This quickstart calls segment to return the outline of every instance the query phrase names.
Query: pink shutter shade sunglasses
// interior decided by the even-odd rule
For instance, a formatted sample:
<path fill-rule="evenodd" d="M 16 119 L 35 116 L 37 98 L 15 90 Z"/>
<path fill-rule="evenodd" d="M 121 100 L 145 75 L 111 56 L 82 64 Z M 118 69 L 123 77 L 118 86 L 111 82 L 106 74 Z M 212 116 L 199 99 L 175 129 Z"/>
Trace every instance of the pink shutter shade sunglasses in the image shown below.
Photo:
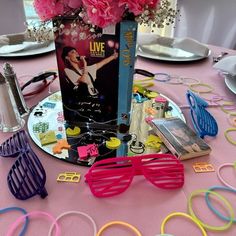
<path fill-rule="evenodd" d="M 89 170 L 85 177 L 86 181 L 88 184 L 93 195 L 97 197 L 108 197 L 113 196 L 119 194 L 123 192 L 128 188 L 131 183 L 134 176 L 137 175 L 142 175 L 154 185 L 157 187 L 164 189 L 176 189 L 182 187 L 184 183 L 184 166 L 174 155 L 170 154 L 149 154 L 145 155 L 126 157 L 122 157 L 110 158 L 95 162 Z"/>

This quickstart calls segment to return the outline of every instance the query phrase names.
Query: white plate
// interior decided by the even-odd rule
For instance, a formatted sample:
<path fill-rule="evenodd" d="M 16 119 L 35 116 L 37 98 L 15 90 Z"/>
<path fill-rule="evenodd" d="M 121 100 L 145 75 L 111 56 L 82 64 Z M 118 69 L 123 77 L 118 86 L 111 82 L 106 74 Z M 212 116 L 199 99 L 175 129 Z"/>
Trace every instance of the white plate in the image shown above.
<path fill-rule="evenodd" d="M 52 42 L 39 43 L 35 42 L 25 42 L 21 44 L 15 45 L 7 45 L 0 47 L 0 57 L 20 57 L 36 55 L 46 53 L 55 50 L 55 46 L 54 41 L 50 41 Z"/>
<path fill-rule="evenodd" d="M 138 46 L 137 49 L 137 55 L 143 57 L 151 59 L 167 61 L 183 62 L 200 60 L 208 57 L 211 53 L 210 49 L 208 55 L 204 56 L 200 56 L 183 50 L 175 48 L 171 48 L 157 45 L 146 45 L 144 46 Z"/>
<path fill-rule="evenodd" d="M 228 88 L 235 94 L 236 94 L 236 76 L 232 77 L 232 76 L 226 74 L 225 76 L 224 74 L 225 79 L 225 83 Z"/>

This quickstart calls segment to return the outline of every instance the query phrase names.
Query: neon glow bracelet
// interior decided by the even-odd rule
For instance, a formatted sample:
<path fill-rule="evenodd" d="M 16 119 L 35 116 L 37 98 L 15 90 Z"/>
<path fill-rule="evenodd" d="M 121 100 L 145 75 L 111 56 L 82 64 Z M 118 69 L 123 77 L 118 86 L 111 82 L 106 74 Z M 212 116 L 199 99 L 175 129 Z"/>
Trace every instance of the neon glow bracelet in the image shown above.
<path fill-rule="evenodd" d="M 7 236 L 13 236 L 14 234 L 14 232 L 19 225 L 21 224 L 22 220 L 29 216 L 45 216 L 51 220 L 52 220 L 55 225 L 56 229 L 56 231 L 55 236 L 59 236 L 60 234 L 60 230 L 58 225 L 56 221 L 55 222 L 55 218 L 48 213 L 47 212 L 39 211 L 35 211 L 33 212 L 27 213 L 27 214 L 20 217 L 11 225 L 10 226 L 10 227 L 6 235 Z"/>
<path fill-rule="evenodd" d="M 223 196 L 218 193 L 204 189 L 201 189 L 193 191 L 188 199 L 188 209 L 191 216 L 200 224 L 206 229 L 214 231 L 223 231 L 228 229 L 232 225 L 234 217 L 234 212 L 233 208 L 229 202 Z M 192 198 L 202 193 L 208 193 L 214 195 L 223 202 L 227 209 L 230 214 L 230 221 L 224 225 L 222 226 L 213 226 L 206 224 L 197 217 L 194 212 L 192 208 Z"/>
<path fill-rule="evenodd" d="M 142 236 L 139 230 L 135 227 L 130 224 L 127 223 L 122 221 L 111 221 L 113 222 L 109 222 L 103 226 L 102 227 L 97 234 L 97 236 L 101 236 L 102 232 L 107 228 L 113 225 L 121 225 L 129 228 L 138 236 Z"/>
<path fill-rule="evenodd" d="M 140 83 L 144 82 L 153 81 L 154 79 L 154 77 L 147 77 L 143 79 L 135 79 L 134 81 L 134 85 L 136 83 Z"/>
<path fill-rule="evenodd" d="M 159 82 L 166 82 L 171 80 L 171 78 L 169 74 L 165 73 L 155 73 L 154 76 L 154 80 L 158 81 Z"/>
<path fill-rule="evenodd" d="M 89 219 L 93 226 L 94 232 L 94 236 L 96 236 L 97 232 L 97 227 L 95 222 L 92 217 L 85 213 L 78 211 L 68 211 L 66 212 L 65 212 L 58 216 L 51 226 L 49 231 L 48 236 L 51 236 L 52 234 L 52 232 L 56 222 L 63 217 L 71 214 L 81 215 L 88 219 Z"/>
<path fill-rule="evenodd" d="M 151 87 L 155 85 L 153 81 L 154 79 L 154 77 L 147 77 L 143 79 L 135 79 L 133 83 L 133 87 L 135 87 L 135 83 L 136 84 L 140 85 L 145 88 Z"/>
<path fill-rule="evenodd" d="M 209 192 L 207 192 L 205 196 L 205 199 L 208 206 L 218 217 L 226 221 L 230 221 L 230 218 L 223 215 L 215 208 L 212 205 L 209 199 Z M 209 191 L 213 191 L 218 189 L 219 190 L 225 190 L 231 192 L 236 193 L 236 190 L 233 189 L 225 186 L 213 186 L 208 189 Z M 234 224 L 236 221 L 235 217 L 233 220 Z"/>
<path fill-rule="evenodd" d="M 232 112 L 228 113 L 228 120 L 230 124 L 231 125 L 235 127 L 236 127 L 236 112 Z"/>
<path fill-rule="evenodd" d="M 165 82 L 169 84 L 176 85 L 183 84 L 183 81 L 180 76 L 176 75 L 170 75 L 170 80 Z"/>
<path fill-rule="evenodd" d="M 143 80 L 135 80 L 133 86 L 134 88 L 136 84 L 145 88 L 151 87 L 155 85 L 154 82 L 144 81 L 145 80 L 141 81 Z"/>
<path fill-rule="evenodd" d="M 27 213 L 27 211 L 25 209 L 17 207 L 10 207 L 6 208 L 0 209 L 0 214 L 3 214 L 10 211 L 19 211 L 26 215 Z M 21 231 L 19 234 L 19 236 L 21 236 L 25 235 L 29 221 L 29 218 L 27 217 L 25 217 L 25 222 Z"/>
<path fill-rule="evenodd" d="M 209 92 L 211 93 L 203 93 L 199 96 L 204 100 L 212 103 L 215 103 L 223 100 L 223 96 L 219 95 L 220 94 L 213 92 Z M 208 95 L 210 96 L 206 96 L 206 94 Z M 219 104 L 218 106 L 220 106 Z"/>
<path fill-rule="evenodd" d="M 189 89 L 194 92 L 199 94 L 202 93 L 209 93 L 213 91 L 214 90 L 213 87 L 208 84 L 203 83 L 199 83 L 197 84 L 191 84 L 189 85 Z M 194 87 L 204 87 L 207 89 L 205 90 L 199 90 Z"/>
<path fill-rule="evenodd" d="M 207 236 L 207 234 L 205 230 L 199 222 L 189 215 L 185 213 L 181 212 L 174 212 L 172 213 L 167 216 L 166 217 L 163 221 L 161 225 L 161 234 L 165 234 L 164 232 L 164 228 L 166 223 L 171 217 L 175 216 L 179 216 L 184 217 L 190 220 L 196 224 L 201 231 L 203 236 Z"/>
<path fill-rule="evenodd" d="M 226 186 L 236 191 L 236 188 L 225 181 L 222 177 L 220 173 L 220 170 L 224 167 L 229 166 L 233 166 L 236 171 L 236 162 L 234 163 L 225 163 L 218 167 L 217 171 L 217 175 L 220 181 Z"/>
<path fill-rule="evenodd" d="M 228 142 L 229 142 L 234 145 L 236 145 L 236 140 L 233 140 L 232 137 L 230 137 L 228 133 L 232 132 L 236 132 L 236 128 L 229 128 L 224 131 L 224 135 Z"/>
<path fill-rule="evenodd" d="M 180 77 L 181 80 L 183 85 L 190 86 L 192 84 L 200 84 L 200 80 L 194 78 L 186 77 Z M 188 82 L 186 81 L 192 81 L 192 83 Z"/>
<path fill-rule="evenodd" d="M 226 102 L 223 103 L 223 105 L 222 103 L 220 107 L 222 111 L 228 114 L 229 113 L 236 109 L 234 102 L 228 101 Z"/>
<path fill-rule="evenodd" d="M 228 99 L 228 97 L 223 95 L 219 95 L 219 97 L 217 96 L 214 97 L 213 95 L 213 102 L 215 98 L 215 101 L 221 98 L 222 99 L 218 101 L 224 100 L 222 101 L 227 101 Z M 214 93 L 212 94 L 216 94 L 218 93 Z"/>
<path fill-rule="evenodd" d="M 213 103 L 221 101 L 225 98 L 224 97 L 216 93 L 210 92 L 214 95 L 210 101 L 211 102 Z"/>

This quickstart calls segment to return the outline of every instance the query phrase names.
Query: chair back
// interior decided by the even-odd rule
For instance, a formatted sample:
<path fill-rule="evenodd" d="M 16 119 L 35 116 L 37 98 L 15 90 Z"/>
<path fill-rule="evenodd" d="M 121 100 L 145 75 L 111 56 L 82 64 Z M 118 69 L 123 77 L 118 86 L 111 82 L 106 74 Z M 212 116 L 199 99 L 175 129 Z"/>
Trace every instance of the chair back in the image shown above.
<path fill-rule="evenodd" d="M 190 37 L 195 39 L 203 43 L 219 46 L 227 48 L 236 49 L 236 0 L 197 0 L 178 0 L 177 3 L 178 9 L 180 9 L 180 20 L 176 22 L 174 33 L 174 37 Z"/>
<path fill-rule="evenodd" d="M 25 24 L 26 20 L 24 7 L 23 0 L 0 0 L 0 35 L 11 34 L 23 32 L 27 29 Z"/>

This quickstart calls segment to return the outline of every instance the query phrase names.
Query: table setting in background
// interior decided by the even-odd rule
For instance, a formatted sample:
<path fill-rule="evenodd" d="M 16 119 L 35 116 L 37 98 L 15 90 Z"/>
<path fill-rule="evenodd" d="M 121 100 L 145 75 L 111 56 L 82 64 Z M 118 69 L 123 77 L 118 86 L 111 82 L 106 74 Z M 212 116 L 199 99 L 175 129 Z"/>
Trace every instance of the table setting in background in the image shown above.
<path fill-rule="evenodd" d="M 221 59 L 213 66 L 213 68 L 218 69 L 221 76 L 225 79 L 225 83 L 228 88 L 234 93 L 236 94 L 236 85 L 235 81 L 236 75 L 236 63 L 235 65 L 236 57 L 234 56 L 228 56 L 228 57 Z"/>
<path fill-rule="evenodd" d="M 130 77 L 118 76 L 118 89 L 111 87 L 112 93 L 96 94 L 97 80 L 87 87 L 92 99 L 82 103 L 86 106 L 88 101 L 97 105 L 98 97 L 106 109 L 108 118 L 98 119 L 89 108 L 85 112 L 71 107 L 66 103 L 67 95 L 60 87 L 65 85 L 62 79 L 69 78 L 62 68 L 63 58 L 68 63 L 71 51 L 80 60 L 93 66 L 90 59 L 75 51 L 77 41 L 70 41 L 69 27 L 74 30 L 70 18 L 63 26 L 54 24 L 55 42 L 51 26 L 46 25 L 30 28 L 23 33 L 0 36 L 0 192 L 0 211 L 2 218 L 0 222 L 0 234 L 9 236 L 40 235 L 89 235 L 100 236 L 105 235 L 172 236 L 182 235 L 227 236 L 236 235 L 235 217 L 236 211 L 235 160 L 236 132 L 236 50 L 205 44 L 189 37 L 163 37 L 154 33 L 146 33 L 138 32 L 137 43 L 131 36 L 136 33 L 134 25 L 124 30 L 126 45 L 122 40 L 117 42 L 112 28 L 105 29 L 115 37 L 106 42 L 109 54 L 107 67 L 116 72 L 104 75 L 115 80 L 123 62 Z M 109 113 L 113 108 L 105 99 L 118 95 L 116 117 L 109 118 Z M 66 53 L 62 49 L 65 41 L 75 43 Z M 105 55 L 93 49 L 96 60 Z M 77 99 L 74 94 L 81 81 L 75 85 L 70 95 Z M 78 7 L 72 0 L 65 9 Z M 103 46 L 89 43 L 89 49 L 98 48 Z M 38 9 L 45 18 L 48 9 Z M 66 118 L 71 117 L 75 119 L 75 123 L 70 123 Z M 108 82 L 97 88 L 106 87 L 112 84 Z M 93 19 L 98 24 L 102 24 L 98 17 Z M 62 9 L 58 2 L 54 7 Z M 120 77 L 124 78 L 122 86 L 120 81 Z M 131 104 L 124 104 L 130 98 Z M 117 73 L 115 65 L 120 66 Z M 136 63 L 132 66 L 132 58 Z M 96 27 L 90 26 L 96 31 Z M 65 111 L 70 112 L 70 116 Z"/>
<path fill-rule="evenodd" d="M 182 62 L 194 61 L 203 59 L 208 57 L 212 53 L 207 46 L 191 38 L 178 38 L 162 37 L 156 34 L 147 35 L 149 33 L 141 33 L 138 35 L 137 44 L 138 44 L 137 49 L 137 54 L 142 57 L 147 58 L 165 61 Z"/>
<path fill-rule="evenodd" d="M 39 55 L 41 54 L 50 52 L 55 50 L 54 42 L 52 41 L 50 42 L 41 43 L 35 42 L 25 42 L 21 44 L 5 46 L 1 47 L 0 52 L 0 57 L 22 57 L 35 55 Z"/>
<path fill-rule="evenodd" d="M 33 56 L 51 52 L 55 50 L 55 46 L 53 36 L 54 38 L 51 24 L 43 25 L 39 22 L 28 24 L 26 30 L 22 32 L 16 34 L 0 35 L 0 57 L 9 58 Z"/>

